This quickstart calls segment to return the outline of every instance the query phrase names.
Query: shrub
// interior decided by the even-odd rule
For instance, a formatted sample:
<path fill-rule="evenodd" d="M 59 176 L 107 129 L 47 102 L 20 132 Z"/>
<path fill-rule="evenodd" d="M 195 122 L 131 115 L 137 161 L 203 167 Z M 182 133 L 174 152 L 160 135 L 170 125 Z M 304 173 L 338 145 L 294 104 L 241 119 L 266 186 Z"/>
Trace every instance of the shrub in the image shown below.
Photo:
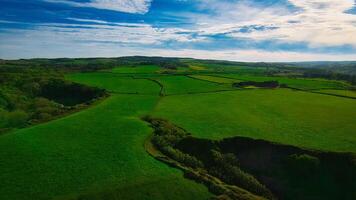
<path fill-rule="evenodd" d="M 8 101 L 5 95 L 0 91 L 0 108 L 3 108 L 4 109 L 8 107 Z"/>
<path fill-rule="evenodd" d="M 230 153 L 228 154 L 223 154 L 216 150 L 212 150 L 211 153 L 214 162 L 213 167 L 209 168 L 209 173 L 217 177 L 230 184 L 236 185 L 246 189 L 259 195 L 269 198 L 273 197 L 272 193 L 263 185 L 256 179 L 251 175 L 241 170 L 238 165 L 238 161 L 235 155 Z"/>
<path fill-rule="evenodd" d="M 297 176 L 298 175 L 305 175 L 309 176 L 315 173 L 319 167 L 320 163 L 320 160 L 316 157 L 309 155 L 305 154 L 297 155 L 299 154 L 294 154 L 287 157 L 287 165 L 291 171 L 295 172 Z"/>
<path fill-rule="evenodd" d="M 7 111 L 4 110 L 0 108 L 0 128 L 5 128 L 5 127 L 7 124 L 7 118 L 6 120 Z"/>
<path fill-rule="evenodd" d="M 10 112 L 9 111 L 5 117 L 7 122 L 7 127 L 22 127 L 26 125 L 28 118 L 28 114 L 25 112 L 21 110 L 15 110 L 17 111 Z"/>
<path fill-rule="evenodd" d="M 247 82 L 243 82 L 233 83 L 234 88 L 235 87 L 243 87 L 252 86 L 264 88 L 275 88 L 279 87 L 279 82 L 277 81 L 267 81 L 261 82 L 249 81 L 245 81 Z"/>

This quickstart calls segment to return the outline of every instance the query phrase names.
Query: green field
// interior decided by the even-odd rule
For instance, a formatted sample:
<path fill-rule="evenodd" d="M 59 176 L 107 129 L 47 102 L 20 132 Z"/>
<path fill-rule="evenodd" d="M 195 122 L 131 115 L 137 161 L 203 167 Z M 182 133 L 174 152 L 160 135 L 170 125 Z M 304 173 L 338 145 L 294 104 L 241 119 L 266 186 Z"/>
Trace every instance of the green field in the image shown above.
<path fill-rule="evenodd" d="M 155 65 L 141 65 L 141 66 L 123 67 L 118 67 L 113 69 L 112 71 L 113 73 L 124 74 L 150 74 L 158 72 L 160 69 L 161 68 Z"/>
<path fill-rule="evenodd" d="M 215 76 L 201 75 L 191 75 L 191 77 L 198 79 L 207 81 L 215 83 L 227 84 L 231 84 L 237 82 L 238 82 L 238 80 L 231 78 L 227 78 Z"/>
<path fill-rule="evenodd" d="M 219 139 L 236 136 L 243 136 L 318 150 L 356 152 L 356 100 L 347 98 L 288 89 L 234 89 L 230 83 L 240 80 L 277 80 L 292 87 L 319 91 L 326 88 L 338 89 L 346 87 L 346 83 L 316 79 L 298 79 L 227 74 L 195 75 L 191 77 L 184 75 L 169 75 L 157 74 L 156 66 L 134 68 L 128 67 L 116 68 L 111 72 L 79 73 L 67 75 L 67 78 L 76 82 L 105 89 L 111 93 L 111 97 L 91 108 L 61 119 L 29 128 L 23 129 L 0 136 L 0 199 L 49 199 L 54 198 L 63 199 L 74 198 L 84 193 L 95 199 L 206 199 L 211 196 L 206 187 L 183 178 L 181 172 L 151 158 L 145 151 L 143 143 L 152 131 L 139 117 L 147 114 L 167 119 L 200 138 Z M 162 84 L 165 96 L 159 97 Z M 328 90 L 324 92 L 335 92 L 335 90 Z"/>
<path fill-rule="evenodd" d="M 348 87 L 349 85 L 343 82 L 337 81 L 332 81 L 320 79 L 315 79 L 297 78 L 279 77 L 257 76 L 251 75 L 229 74 L 225 74 L 221 75 L 217 75 L 221 77 L 233 78 L 239 81 L 271 81 L 273 80 L 278 81 L 282 84 L 286 84 L 290 87 L 299 89 L 308 90 L 329 89 L 344 89 Z"/>
<path fill-rule="evenodd" d="M 89 73 L 73 74 L 67 77 L 76 82 L 93 86 L 106 89 L 110 92 L 117 93 L 128 93 L 149 94 L 153 94 L 151 95 L 159 94 L 160 89 L 158 85 L 152 81 L 145 79 L 138 79 L 133 77 L 125 76 L 119 76 L 115 74 L 109 73 Z"/>
<path fill-rule="evenodd" d="M 176 94 L 186 94 L 197 93 L 214 92 L 224 90 L 232 90 L 233 88 L 229 85 L 222 85 L 215 83 L 208 82 L 201 80 L 194 79 L 187 76 L 161 76 L 163 77 L 158 77 L 154 79 L 158 81 L 164 86 L 164 90 L 165 94 L 169 95 Z"/>
<path fill-rule="evenodd" d="M 185 128 L 196 136 L 206 138 L 221 139 L 225 137 L 240 136 L 244 136 L 272 141 L 299 146 L 307 148 L 328 150 L 333 151 L 349 151 L 356 152 L 356 139 L 354 130 L 356 130 L 356 100 L 304 92 L 293 91 L 288 89 L 269 90 L 263 89 L 260 90 L 243 90 L 212 94 L 186 95 L 167 97 L 160 101 L 159 105 L 156 107 L 155 116 L 166 118 L 180 126 Z"/>
<path fill-rule="evenodd" d="M 317 92 L 328 94 L 340 95 L 343 96 L 347 97 L 356 98 L 356 91 L 348 90 L 318 90 Z"/>
<path fill-rule="evenodd" d="M 8 134 L 0 138 L 0 168 L 2 172 L 0 176 L 0 199 L 47 199 L 63 196 L 64 200 L 69 195 L 75 196 L 81 193 L 101 191 L 110 188 L 118 192 L 114 196 L 121 199 L 185 199 L 189 198 L 206 199 L 209 195 L 206 188 L 183 178 L 181 172 L 168 167 L 150 157 L 143 148 L 144 141 L 151 131 L 138 117 L 149 111 L 155 104 L 157 97 L 151 96 L 114 95 L 96 107 L 56 121 Z M 174 188 L 173 192 L 170 188 Z"/>

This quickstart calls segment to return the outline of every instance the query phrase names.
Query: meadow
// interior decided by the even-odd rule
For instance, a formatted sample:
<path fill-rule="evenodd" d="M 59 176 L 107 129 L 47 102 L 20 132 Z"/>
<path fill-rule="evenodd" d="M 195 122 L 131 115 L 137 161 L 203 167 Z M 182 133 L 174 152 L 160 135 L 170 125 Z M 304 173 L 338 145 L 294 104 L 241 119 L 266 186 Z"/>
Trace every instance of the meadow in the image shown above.
<path fill-rule="evenodd" d="M 356 115 L 356 105 L 355 100 L 343 98 L 286 89 L 278 89 L 274 90 L 264 89 L 248 89 L 221 93 L 188 95 L 183 95 L 171 97 L 167 97 L 160 101 L 154 112 L 154 116 L 165 118 L 186 129 L 195 136 L 203 138 L 216 139 L 222 139 L 228 137 L 239 136 L 243 136 L 260 139 L 314 149 L 320 149 L 328 151 L 345 151 L 356 152 L 356 139 L 354 131 L 356 127 L 355 119 Z"/>
<path fill-rule="evenodd" d="M 238 73 L 222 73 L 206 75 L 200 74 L 188 75 L 160 75 L 158 70 L 151 66 L 143 66 L 139 67 L 131 67 L 135 70 L 125 76 L 116 76 L 119 70 L 126 73 L 130 71 L 130 67 L 113 69 L 113 73 L 95 73 L 70 75 L 69 79 L 82 83 L 105 88 L 118 93 L 159 94 L 159 85 L 151 80 L 157 80 L 163 87 L 164 98 L 160 99 L 151 115 L 168 119 L 191 132 L 194 136 L 212 139 L 221 139 L 236 136 L 243 136 L 297 146 L 305 148 L 333 151 L 343 151 L 356 152 L 356 139 L 354 135 L 356 128 L 355 118 L 356 114 L 356 105 L 354 100 L 346 98 L 328 95 L 329 94 L 341 94 L 352 95 L 354 91 L 346 90 L 349 84 L 339 81 L 331 81 L 323 79 L 313 79 L 263 76 L 259 75 L 247 74 L 244 68 Z M 282 84 L 286 84 L 290 87 L 306 91 L 301 91 L 290 89 L 236 89 L 231 86 L 232 82 L 246 81 L 260 81 L 277 80 Z M 322 94 L 314 93 L 322 90 Z"/>
<path fill-rule="evenodd" d="M 106 89 L 112 95 L 93 107 L 57 120 L 28 128 L 17 130 L 0 136 L 0 199 L 78 199 L 155 199 L 208 199 L 212 195 L 205 186 L 184 178 L 181 171 L 170 167 L 149 156 L 144 148 L 145 141 L 152 132 L 147 123 L 139 118 L 145 115 L 149 115 L 166 119 L 183 128 L 197 138 L 220 139 L 230 137 L 241 136 L 301 147 L 307 149 L 356 153 L 356 100 L 332 95 L 313 93 L 308 91 L 322 91 L 326 93 L 343 92 L 353 95 L 353 91 L 345 90 L 348 86 L 345 82 L 320 79 L 300 79 L 284 77 L 270 77 L 261 75 L 262 69 L 248 69 L 244 67 L 230 68 L 220 68 L 214 73 L 214 66 L 201 64 L 179 74 L 164 73 L 158 66 L 150 65 L 117 67 L 110 71 L 106 70 L 89 73 L 73 73 L 65 75 L 67 79 L 79 83 Z M 285 88 L 271 89 L 240 89 L 232 87 L 232 83 L 247 80 L 260 81 L 275 80 L 304 91 Z M 233 72 L 229 74 L 226 69 Z"/>
<path fill-rule="evenodd" d="M 344 90 L 334 90 L 327 89 L 323 90 L 320 90 L 316 91 L 324 94 L 331 94 L 343 96 L 347 97 L 356 98 L 356 91 Z"/>
<path fill-rule="evenodd" d="M 98 106 L 56 121 L 11 133 L 0 137 L 0 168 L 2 172 L 0 176 L 0 199 L 51 199 L 55 197 L 59 199 L 70 199 L 86 193 L 99 193 L 105 190 L 109 190 L 111 196 L 120 199 L 205 199 L 210 196 L 206 188 L 183 178 L 182 173 L 167 166 L 151 158 L 145 151 L 143 147 L 144 141 L 152 130 L 138 118 L 149 111 L 155 104 L 157 97 L 150 96 L 113 95 Z M 174 192 L 170 189 L 174 187 Z"/>
<path fill-rule="evenodd" d="M 289 87 L 304 90 L 308 90 L 329 89 L 345 89 L 350 86 L 346 83 L 341 81 L 333 81 L 322 79 L 299 78 L 283 77 L 279 77 L 265 76 L 242 74 L 225 74 L 221 75 L 219 74 L 218 76 L 235 79 L 239 81 L 268 81 L 275 80 L 282 84 L 286 84 Z"/>
<path fill-rule="evenodd" d="M 145 79 L 136 79 L 130 76 L 123 76 L 117 75 L 114 73 L 98 72 L 96 73 L 78 73 L 69 75 L 68 78 L 73 81 L 88 85 L 97 87 L 105 89 L 112 93 L 120 93 L 143 94 L 148 94 L 155 95 L 159 94 L 160 89 L 157 84 L 149 80 Z"/>

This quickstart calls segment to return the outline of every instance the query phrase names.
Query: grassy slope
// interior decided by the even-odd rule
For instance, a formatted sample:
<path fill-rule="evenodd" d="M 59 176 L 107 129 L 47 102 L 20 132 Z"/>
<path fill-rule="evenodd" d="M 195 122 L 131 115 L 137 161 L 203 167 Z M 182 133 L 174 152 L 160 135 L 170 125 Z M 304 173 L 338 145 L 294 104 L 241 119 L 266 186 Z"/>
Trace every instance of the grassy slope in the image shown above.
<path fill-rule="evenodd" d="M 325 93 L 326 94 L 330 94 L 341 95 L 343 96 L 356 98 L 356 91 L 346 90 L 318 90 L 317 92 Z"/>
<path fill-rule="evenodd" d="M 142 79 L 136 79 L 129 77 L 125 76 L 121 76 L 109 73 L 102 73 L 90 73 L 74 74 L 67 76 L 72 80 L 80 83 L 98 87 L 106 89 L 111 92 L 124 93 L 129 93 L 150 94 L 155 95 L 159 94 L 159 88 L 155 82 Z"/>
<path fill-rule="evenodd" d="M 154 96 L 126 95 L 114 95 L 99 105 L 95 107 L 56 121 L 11 133 L 0 137 L 0 199 L 47 199 L 55 197 L 62 199 L 76 196 L 80 193 L 99 193 L 104 190 L 106 195 L 120 199 L 207 199 L 210 195 L 206 188 L 183 178 L 181 172 L 168 167 L 148 156 L 143 147 L 144 140 L 151 131 L 138 117 L 147 112 L 154 106 L 158 98 Z M 96 85 L 99 81 L 94 73 L 92 85 Z M 146 92 L 146 84 L 142 84 L 140 88 Z"/>
<path fill-rule="evenodd" d="M 310 148 L 337 151 L 349 151 L 356 152 L 356 138 L 354 130 L 356 130 L 356 104 L 355 100 L 325 95 L 315 94 L 304 92 L 299 92 L 286 89 L 279 89 L 277 90 L 244 90 L 212 94 L 186 95 L 168 97 L 164 98 L 156 108 L 155 115 L 161 117 L 169 119 L 175 123 L 185 128 L 196 136 L 205 138 L 218 139 L 237 135 L 263 139 Z"/>
<path fill-rule="evenodd" d="M 138 93 L 147 95 L 114 95 L 98 106 L 59 120 L 6 135 L 0 137 L 0 199 L 45 199 L 56 196 L 65 198 L 75 196 L 79 193 L 93 193 L 88 196 L 94 198 L 131 199 L 195 199 L 206 198 L 210 195 L 204 187 L 184 179 L 179 171 L 167 167 L 149 157 L 143 149 L 143 142 L 151 130 L 137 117 L 151 111 L 158 99 L 159 87 L 153 81 L 124 77 L 118 73 L 128 73 L 130 69 L 121 71 L 113 71 L 117 74 L 103 73 L 79 74 L 68 76 L 71 80 L 100 87 L 119 93 Z M 307 147 L 341 151 L 356 151 L 354 134 L 356 113 L 355 100 L 302 92 L 297 92 L 285 89 L 277 90 L 244 90 L 220 93 L 170 96 L 162 99 L 155 111 L 156 115 L 164 117 L 187 129 L 197 136 L 215 139 L 230 136 L 241 135 Z M 167 94 L 183 94 L 232 89 L 227 86 L 197 80 L 182 76 L 154 77 L 163 83 Z M 299 82 L 308 86 L 313 84 Z M 141 73 L 141 68 L 134 73 Z M 146 96 L 152 93 L 156 96 Z"/>
<path fill-rule="evenodd" d="M 227 78 L 215 76 L 199 75 L 192 75 L 190 76 L 198 79 L 212 82 L 217 83 L 226 84 L 230 84 L 238 82 L 238 80 L 231 78 Z"/>
<path fill-rule="evenodd" d="M 287 78 L 288 77 L 277 77 L 255 76 L 247 75 L 233 74 L 227 74 L 223 75 L 218 75 L 225 77 L 234 78 L 241 81 L 263 81 L 276 80 L 280 82 L 280 83 L 287 84 L 288 86 L 300 89 L 310 90 L 325 89 L 343 89 L 348 86 L 347 84 L 340 81 L 333 81 L 318 79 Z"/>
<path fill-rule="evenodd" d="M 164 85 L 164 90 L 166 95 L 175 94 L 183 94 L 194 93 L 207 92 L 233 89 L 231 86 L 227 85 L 219 85 L 219 84 L 195 79 L 184 76 L 162 76 L 164 77 L 154 78 Z"/>
<path fill-rule="evenodd" d="M 128 73 L 133 74 L 144 73 L 142 74 L 149 73 L 154 73 L 160 70 L 160 67 L 153 65 L 142 65 L 144 66 L 130 67 L 118 67 L 113 69 L 112 72 L 115 73 L 120 73 L 118 74 L 124 73 L 122 74 Z"/>

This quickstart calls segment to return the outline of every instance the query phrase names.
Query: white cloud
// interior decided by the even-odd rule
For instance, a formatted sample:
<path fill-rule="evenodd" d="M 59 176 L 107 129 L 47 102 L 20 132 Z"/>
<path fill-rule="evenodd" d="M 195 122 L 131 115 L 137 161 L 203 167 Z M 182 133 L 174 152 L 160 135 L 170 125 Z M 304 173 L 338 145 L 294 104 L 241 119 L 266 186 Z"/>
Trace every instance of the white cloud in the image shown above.
<path fill-rule="evenodd" d="M 15 30 L 9 29 L 2 33 L 0 31 L 0 44 L 6 42 L 7 44 L 11 40 L 18 45 L 25 44 L 29 42 L 42 43 L 56 43 L 55 46 L 61 46 L 70 43 L 115 43 L 123 45 L 139 46 L 140 45 L 159 45 L 166 41 L 189 42 L 196 41 L 196 39 L 190 38 L 190 34 L 181 34 L 180 32 L 185 31 L 184 29 L 174 28 L 155 28 L 148 24 L 140 23 L 115 23 L 99 20 L 91 20 L 72 18 L 69 19 L 82 22 L 94 22 L 97 24 L 74 24 L 52 23 L 44 23 L 37 25 L 37 27 L 33 29 Z"/>
<path fill-rule="evenodd" d="M 0 49 L 6 49 L 6 51 L 0 51 L 0 58 L 7 59 L 43 57 L 47 58 L 70 57 L 74 58 L 79 57 L 113 57 L 138 55 L 147 56 L 155 56 L 184 57 L 206 59 L 214 59 L 238 61 L 250 61 L 255 62 L 260 61 L 269 62 L 267 61 L 275 62 L 310 61 L 321 60 L 328 61 L 335 61 L 356 60 L 356 54 L 327 54 L 305 53 L 289 52 L 281 51 L 273 52 L 258 50 L 221 50 L 217 51 L 184 49 L 175 50 L 171 49 L 162 49 L 146 47 L 142 46 L 138 47 L 133 47 L 128 43 L 104 43 L 80 42 L 72 41 L 76 39 L 72 33 L 59 32 L 55 33 L 49 31 L 39 30 L 35 32 L 25 31 L 14 33 L 0 33 Z M 79 37 L 84 40 L 88 36 Z M 18 37 L 16 34 L 19 34 L 23 37 Z M 80 32 L 74 34 L 82 35 Z M 6 40 L 1 39 L 6 37 Z"/>
<path fill-rule="evenodd" d="M 224 33 L 232 37 L 256 40 L 278 40 L 282 42 L 306 42 L 313 46 L 325 46 L 352 45 L 356 47 L 356 15 L 345 13 L 355 5 L 354 0 L 289 0 L 290 4 L 300 9 L 296 11 L 292 11 L 278 5 L 267 7 L 259 7 L 248 2 L 249 1 L 230 2 L 214 0 L 201 1 L 201 9 L 211 9 L 214 14 L 206 15 L 198 15 L 195 17 L 197 22 L 196 31 L 201 34 L 211 34 Z M 278 27 L 275 29 L 269 29 L 247 32 L 238 32 L 242 27 L 253 25 L 264 27 Z"/>
<path fill-rule="evenodd" d="M 148 12 L 150 7 L 151 3 L 152 0 L 90 0 L 90 2 L 76 2 L 68 0 L 43 0 L 45 1 L 55 3 L 63 3 L 79 7 L 95 7 L 93 8 L 112 10 L 129 13 L 133 13 L 144 14 Z"/>
<path fill-rule="evenodd" d="M 282 43 L 295 42 L 307 42 L 313 47 L 320 47 L 324 49 L 333 46 L 346 44 L 356 46 L 356 15 L 344 13 L 355 5 L 352 0 L 290 0 L 291 4 L 300 9 L 292 11 L 280 6 L 275 6 L 263 8 L 254 6 L 246 1 L 239 1 L 240 3 L 215 0 L 198 0 L 202 9 L 211 9 L 216 12 L 206 14 L 184 13 L 184 17 L 190 17 L 195 25 L 183 28 L 156 28 L 151 25 L 143 23 L 119 23 L 93 19 L 66 18 L 79 23 L 73 24 L 47 23 L 38 24 L 31 29 L 11 29 L 0 32 L 0 49 L 5 50 L 0 52 L 0 58 L 60 57 L 120 56 L 131 55 L 151 55 L 172 56 L 249 61 L 301 61 L 324 60 L 356 60 L 356 52 L 344 54 L 274 51 L 252 49 L 244 50 L 231 46 L 228 51 L 223 49 L 216 51 L 200 50 L 178 47 L 173 50 L 161 45 L 169 41 L 189 43 L 199 41 L 205 41 L 207 35 L 226 34 L 237 39 L 248 39 L 255 41 L 272 39 Z M 94 6 L 99 8 L 98 3 L 102 6 L 117 2 L 120 2 L 115 9 L 124 12 L 143 13 L 148 11 L 150 0 L 130 1 L 138 4 L 125 4 L 129 0 L 119 1 L 97 1 L 86 3 L 70 3 L 76 6 Z M 254 30 L 246 32 L 239 32 L 240 29 L 252 25 L 263 27 L 278 27 L 278 28 Z M 69 0 L 46 0 L 53 2 L 69 3 Z M 8 21 L 2 21 L 2 23 L 19 23 Z"/>
<path fill-rule="evenodd" d="M 110 26 L 105 24 L 105 21 L 101 21 L 105 25 L 62 24 L 57 23 L 47 24 L 43 24 L 35 30 L 8 30 L 0 33 L 0 49 L 6 49 L 6 51 L 0 51 L 0 58 L 7 58 L 12 59 L 17 58 L 50 57 L 99 57 L 97 56 L 110 57 L 137 55 L 156 56 L 189 57 L 207 59 L 219 59 L 241 61 L 302 61 L 325 60 L 356 60 L 356 53 L 352 54 L 327 54 L 305 53 L 278 51 L 272 52 L 253 49 L 247 50 L 219 50 L 215 51 L 205 50 L 198 50 L 183 48 L 178 50 L 154 48 L 150 47 L 168 40 L 183 41 L 189 41 L 189 37 L 175 33 L 183 30 L 177 29 L 156 29 L 146 24 L 138 24 L 134 27 L 119 26 Z"/>
<path fill-rule="evenodd" d="M 144 55 L 152 56 L 157 55 L 175 57 L 185 57 L 203 59 L 207 59 L 228 60 L 235 61 L 258 62 L 287 62 L 310 61 L 356 61 L 356 54 L 341 54 L 343 55 L 335 54 L 329 54 L 307 53 L 292 52 L 280 51 L 273 52 L 261 50 L 252 49 L 254 50 L 224 50 L 216 51 L 200 50 L 182 49 L 180 50 L 154 50 L 149 53 Z"/>

